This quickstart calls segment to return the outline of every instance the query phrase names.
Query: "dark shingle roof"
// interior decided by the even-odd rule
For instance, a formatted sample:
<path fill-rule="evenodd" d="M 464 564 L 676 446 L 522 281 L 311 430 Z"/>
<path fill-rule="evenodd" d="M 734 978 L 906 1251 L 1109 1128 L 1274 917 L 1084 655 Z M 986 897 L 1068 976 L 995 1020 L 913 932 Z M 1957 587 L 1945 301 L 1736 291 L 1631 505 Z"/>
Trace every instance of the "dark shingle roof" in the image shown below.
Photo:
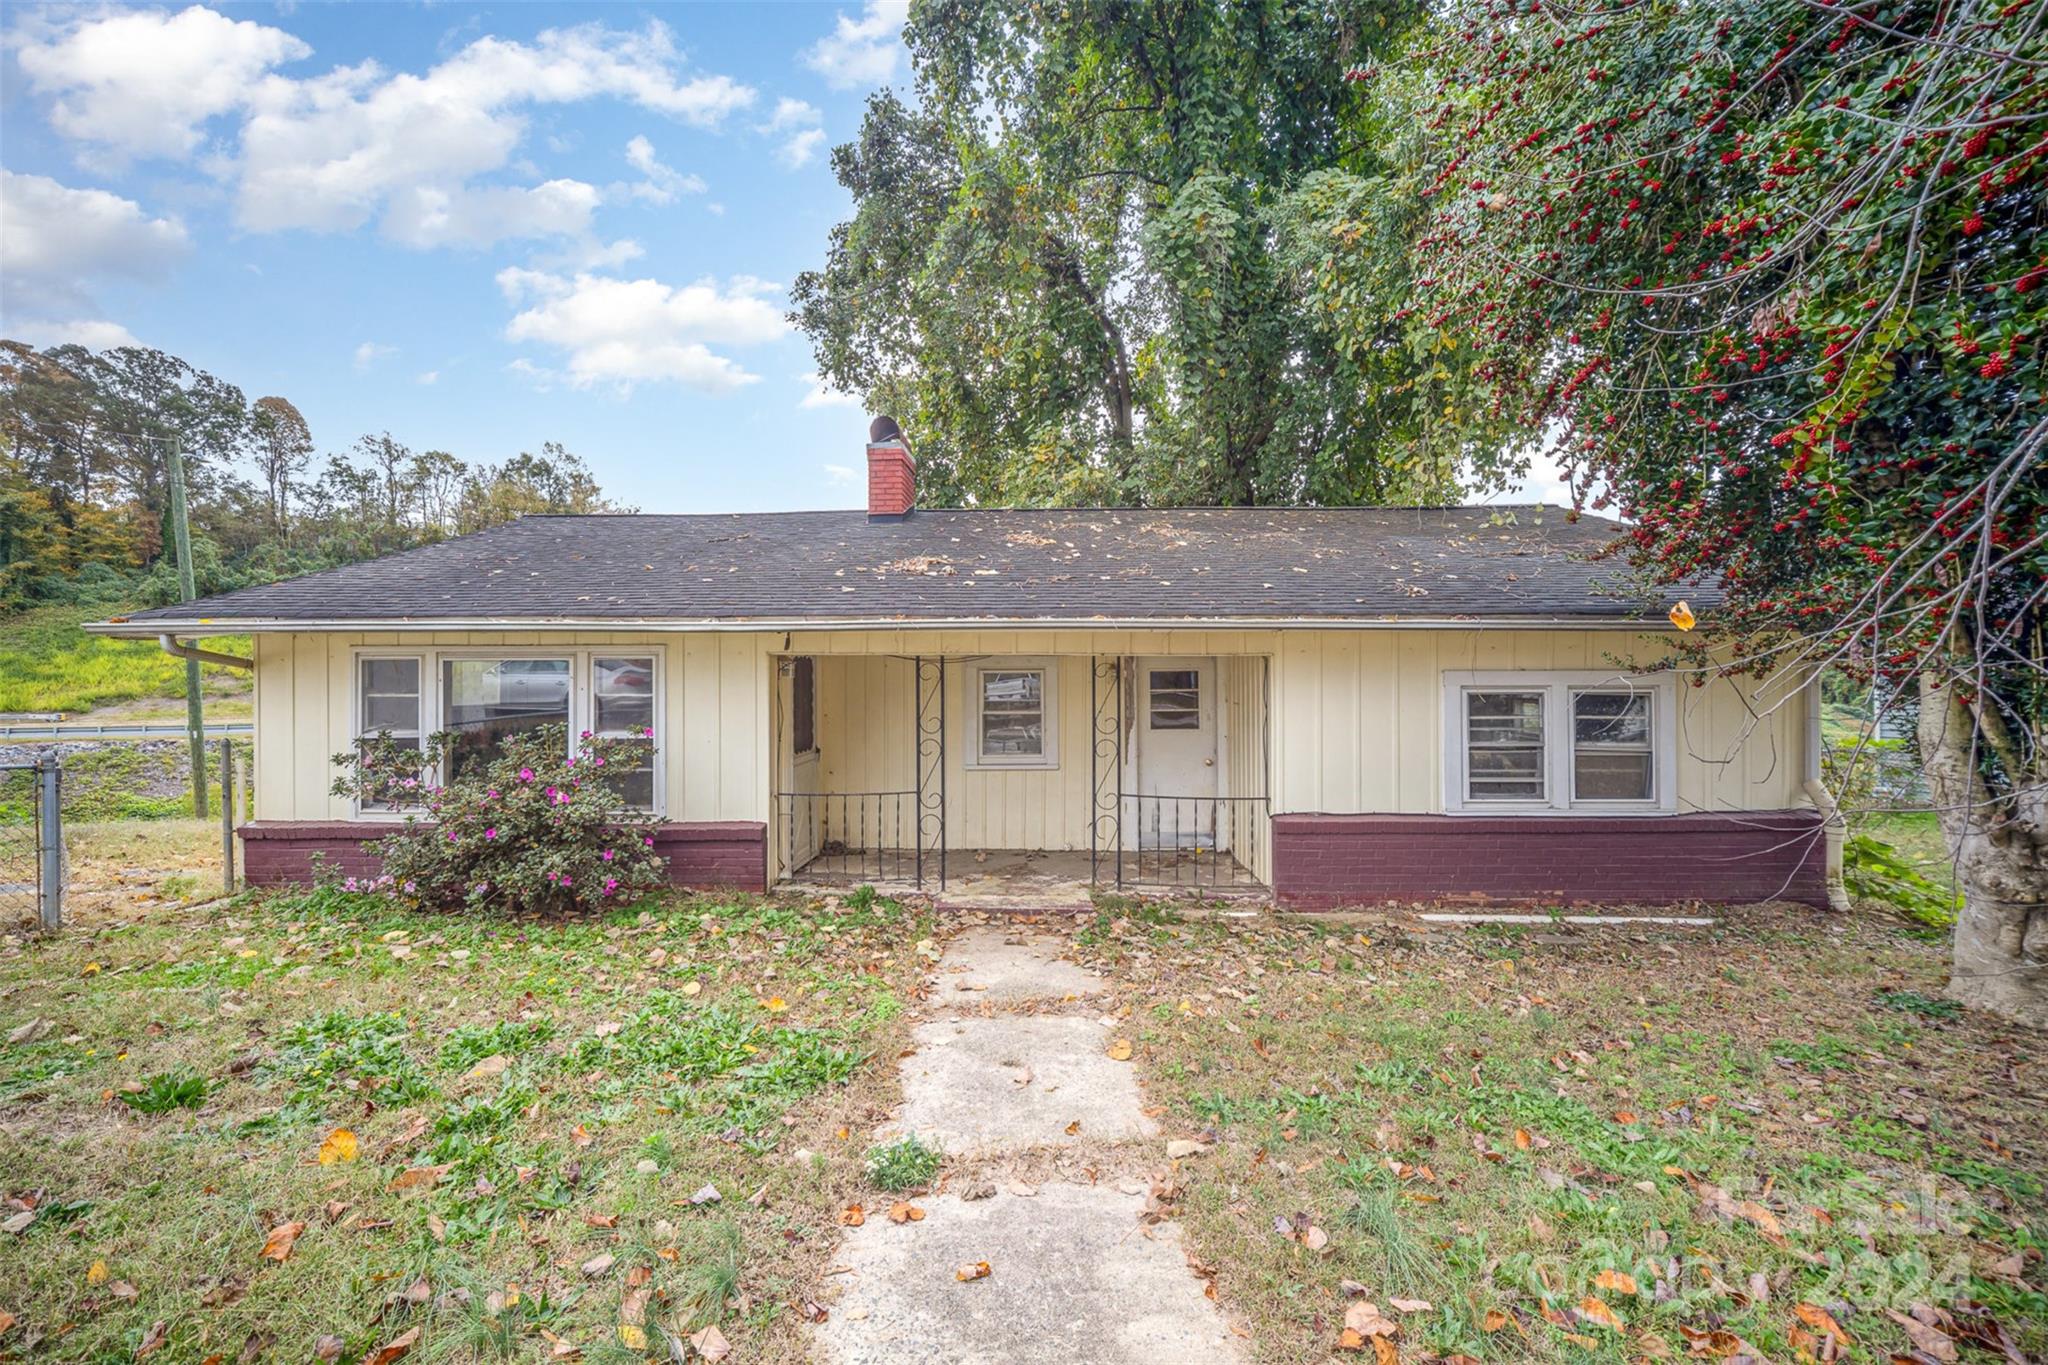
<path fill-rule="evenodd" d="M 439 620 L 749 622 L 1091 621 L 1192 622 L 1566 617 L 1623 620 L 1662 611 L 1626 593 L 1621 563 L 1591 558 L 1618 533 L 1614 522 L 1543 507 L 1499 508 L 920 510 L 900 521 L 871 522 L 859 511 L 713 515 L 538 516 L 461 538 L 295 579 L 136 614 L 129 622 L 435 621 Z"/>

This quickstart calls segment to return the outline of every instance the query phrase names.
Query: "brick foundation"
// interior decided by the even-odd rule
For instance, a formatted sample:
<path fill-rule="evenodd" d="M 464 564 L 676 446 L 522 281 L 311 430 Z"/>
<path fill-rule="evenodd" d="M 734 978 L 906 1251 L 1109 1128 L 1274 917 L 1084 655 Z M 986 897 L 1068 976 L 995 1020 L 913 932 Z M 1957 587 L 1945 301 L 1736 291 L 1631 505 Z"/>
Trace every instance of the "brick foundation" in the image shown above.
<path fill-rule="evenodd" d="M 246 881 L 252 885 L 307 884 L 313 880 L 317 854 L 326 869 L 343 876 L 376 876 L 380 862 L 367 846 L 393 831 L 391 825 L 372 821 L 255 821 L 240 827 Z M 654 829 L 655 850 L 666 859 L 670 883 L 689 888 L 725 887 L 758 892 L 766 889 L 766 825 L 760 821 L 664 823 Z"/>
<path fill-rule="evenodd" d="M 1816 811 L 1782 811 L 1654 816 L 1497 816 L 1280 814 L 1272 820 L 1272 885 L 1277 902 L 1295 908 L 1328 908 L 1390 901 L 1477 904 L 1667 904 L 1690 901 L 1738 903 L 1780 899 L 1827 906 L 1826 839 Z"/>

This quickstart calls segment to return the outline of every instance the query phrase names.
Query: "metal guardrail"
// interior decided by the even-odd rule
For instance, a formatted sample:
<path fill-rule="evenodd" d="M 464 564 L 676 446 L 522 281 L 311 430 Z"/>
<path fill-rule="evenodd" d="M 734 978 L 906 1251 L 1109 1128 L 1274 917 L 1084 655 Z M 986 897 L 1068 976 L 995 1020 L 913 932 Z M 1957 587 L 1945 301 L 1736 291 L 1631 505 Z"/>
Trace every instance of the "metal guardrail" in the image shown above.
<path fill-rule="evenodd" d="M 19 822 L 0 822 L 0 916 L 15 918 L 35 917 L 46 932 L 60 928 L 65 875 L 61 801 L 61 762 L 51 753 L 31 763 L 0 764 L 0 781 L 17 782 L 16 774 L 26 774 L 31 785 L 31 820 Z"/>
<path fill-rule="evenodd" d="M 0 726 L 0 741 L 67 739 L 185 737 L 188 728 L 182 723 L 92 724 L 67 723 L 11 723 Z M 254 734 L 253 722 L 211 722 L 203 727 L 208 738 Z"/>

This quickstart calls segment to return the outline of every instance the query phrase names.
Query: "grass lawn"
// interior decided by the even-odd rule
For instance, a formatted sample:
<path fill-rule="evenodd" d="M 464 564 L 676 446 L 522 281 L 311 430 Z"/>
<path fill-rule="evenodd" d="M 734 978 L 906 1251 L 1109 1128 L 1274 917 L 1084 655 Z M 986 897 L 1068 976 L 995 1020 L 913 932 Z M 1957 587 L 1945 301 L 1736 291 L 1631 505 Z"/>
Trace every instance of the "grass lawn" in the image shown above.
<path fill-rule="evenodd" d="M 153 641 L 111 639 L 86 634 L 80 627 L 86 621 L 105 619 L 114 610 L 104 606 L 53 605 L 0 618 L 0 712 L 81 713 L 112 704 L 170 698 L 178 703 L 139 707 L 128 720 L 183 719 L 185 662 L 163 653 Z M 209 715 L 216 719 L 245 719 L 248 714 L 248 673 L 207 664 L 201 668 Z M 191 641 L 201 646 L 246 657 L 250 649 L 247 635 Z"/>
<path fill-rule="evenodd" d="M 0 950 L 1 1020 L 0 1115 L 0 1324 L 0 1354 L 125 1362 L 159 1339 L 158 1361 L 356 1359 L 415 1330 L 421 1358 L 631 1360 L 714 1323 L 747 1361 L 801 1358 L 799 1306 L 825 1271 L 842 1207 L 875 1198 L 863 1169 L 868 1135 L 893 1102 L 903 1003 L 918 989 L 927 923 L 886 901 L 861 910 L 677 897 L 579 922 L 406 913 L 375 899 L 326 891 L 189 908 L 161 904 L 123 919 L 91 915 L 54 942 L 8 940 Z"/>
<path fill-rule="evenodd" d="M 2043 1182 L 2048 1172 L 2048 1082 L 2042 1038 L 1964 1016 L 1941 998 L 1942 950 L 1878 917 L 1851 919 L 1786 908 L 1740 912 L 1711 932 L 1407 931 L 1391 923 L 1241 925 L 1105 917 L 1084 936 L 1095 965 L 1117 977 L 1139 1039 L 1137 1060 L 1168 1133 L 1213 1144 L 1180 1167 L 1179 1211 L 1191 1251 L 1213 1274 L 1223 1305 L 1244 1316 L 1259 1361 L 1331 1359 L 1355 1296 L 1398 1324 L 1400 1354 L 1573 1360 L 1731 1354 L 1740 1340 L 1772 1360 L 1831 1359 L 1807 1303 L 1833 1315 L 1849 1359 L 1879 1361 L 1910 1346 L 1896 1313 L 1921 1305 L 1984 1334 L 1963 1358 L 1995 1361 L 1991 1322 L 2033 1359 L 2048 1351 Z"/>

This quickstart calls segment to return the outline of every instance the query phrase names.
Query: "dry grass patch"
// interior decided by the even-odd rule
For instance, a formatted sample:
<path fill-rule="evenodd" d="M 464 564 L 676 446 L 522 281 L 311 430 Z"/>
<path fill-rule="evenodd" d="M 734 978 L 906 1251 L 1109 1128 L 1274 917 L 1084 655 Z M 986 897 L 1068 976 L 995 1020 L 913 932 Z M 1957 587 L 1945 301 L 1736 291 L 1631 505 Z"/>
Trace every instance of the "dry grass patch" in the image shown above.
<path fill-rule="evenodd" d="M 886 901 L 862 909 L 746 898 L 660 898 L 600 919 L 538 921 L 404 912 L 379 899 L 326 891 L 94 922 L 50 942 L 10 939 L 1 950 L 0 1125 L 1 1216 L 0 1351 L 125 1361 L 158 1339 L 158 1359 L 355 1359 L 416 1329 L 412 1352 L 429 1359 L 638 1359 L 713 1327 L 748 1361 L 802 1358 L 799 1320 L 836 1237 L 836 1211 L 864 1196 L 867 1135 L 894 1102 L 903 1003 L 919 989 L 919 917 Z"/>
<path fill-rule="evenodd" d="M 1963 1014 L 1939 998 L 1943 952 L 1893 923 L 1774 905 L 1736 912 L 1714 931 L 1424 930 L 1412 920 L 1181 922 L 1136 908 L 1107 912 L 1081 936 L 1086 954 L 1121 986 L 1149 1092 L 1171 1136 L 1200 1138 L 1209 1150 L 1180 1164 L 1187 1243 L 1248 1326 L 1259 1358 L 1276 1363 L 1384 1353 L 1485 1359 L 1763 1355 L 1775 1360 L 1884 1359 L 1893 1352 L 2015 1362 L 2048 1349 L 2043 1183 L 2048 1167 L 2043 1038 Z"/>

